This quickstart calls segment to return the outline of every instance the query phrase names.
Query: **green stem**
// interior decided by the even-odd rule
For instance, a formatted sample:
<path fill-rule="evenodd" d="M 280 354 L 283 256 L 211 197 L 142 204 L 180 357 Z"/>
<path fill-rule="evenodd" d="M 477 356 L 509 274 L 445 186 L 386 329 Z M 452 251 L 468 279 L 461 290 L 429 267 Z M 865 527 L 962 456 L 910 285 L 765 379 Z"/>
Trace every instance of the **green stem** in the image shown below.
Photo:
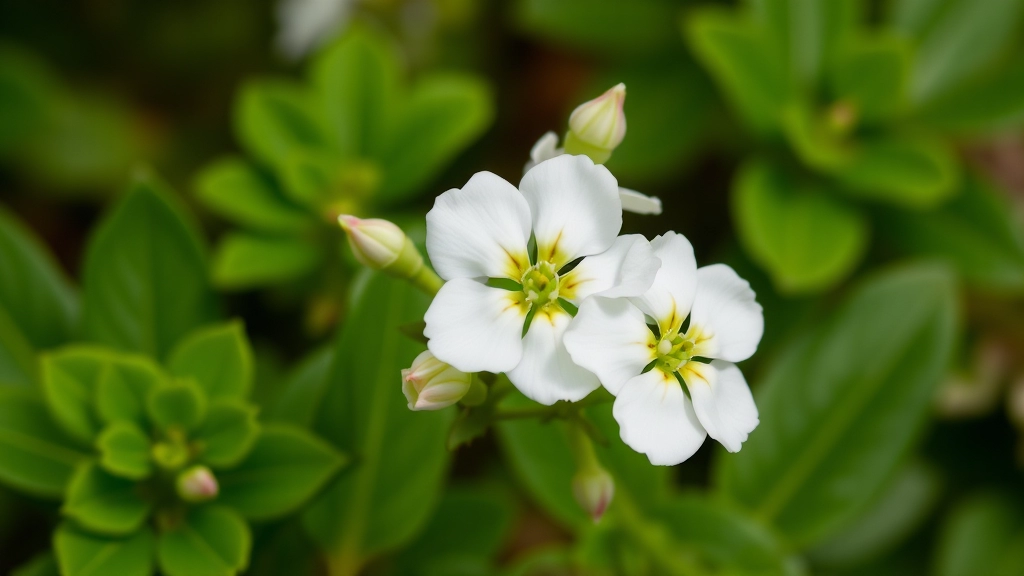
<path fill-rule="evenodd" d="M 419 268 L 418 272 L 408 279 L 413 283 L 413 285 L 427 294 L 433 296 L 437 294 L 444 282 L 430 267 L 425 264 Z"/>
<path fill-rule="evenodd" d="M 659 572 L 668 576 L 704 576 L 708 573 L 681 550 L 664 527 L 643 517 L 643 514 L 625 491 L 617 491 L 613 505 L 615 519 L 630 539 L 647 553 L 650 558 L 663 570 Z"/>

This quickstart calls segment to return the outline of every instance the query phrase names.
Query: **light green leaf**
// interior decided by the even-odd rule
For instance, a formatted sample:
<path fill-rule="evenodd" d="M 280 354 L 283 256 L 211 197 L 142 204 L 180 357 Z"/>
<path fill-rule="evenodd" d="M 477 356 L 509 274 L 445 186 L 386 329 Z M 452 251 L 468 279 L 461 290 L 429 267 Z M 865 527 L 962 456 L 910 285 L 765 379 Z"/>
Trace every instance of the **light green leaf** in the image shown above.
<path fill-rule="evenodd" d="M 333 349 L 325 347 L 310 354 L 295 367 L 283 385 L 278 396 L 270 404 L 267 415 L 271 420 L 289 423 L 305 427 L 311 427 L 326 391 L 328 377 L 333 361 Z"/>
<path fill-rule="evenodd" d="M 733 195 L 733 211 L 740 239 L 751 258 L 770 273 L 776 288 L 785 293 L 813 292 L 832 286 L 847 276 L 859 262 L 868 241 L 868 225 L 863 215 L 856 209 L 827 191 L 797 182 L 777 167 L 761 162 L 754 162 L 744 167 L 737 178 Z"/>
<path fill-rule="evenodd" d="M 209 165 L 200 172 L 195 185 L 197 198 L 210 210 L 237 223 L 260 231 L 286 233 L 303 231 L 315 224 L 310 215 L 286 200 L 271 179 L 240 158 L 224 158 Z"/>
<path fill-rule="evenodd" d="M 76 443 L 57 427 L 37 393 L 32 390 L 0 387 L 0 482 L 27 493 L 48 498 L 58 498 L 62 496 L 66 486 L 77 467 L 88 455 L 77 448 Z"/>
<path fill-rule="evenodd" d="M 868 199 L 895 205 L 919 209 L 937 206 L 956 192 L 959 181 L 959 162 L 951 149 L 942 141 L 905 138 L 886 138 L 862 142 L 844 167 L 833 174 L 851 196 Z"/>
<path fill-rule="evenodd" d="M 248 454 L 259 436 L 259 425 L 256 418 L 256 409 L 238 400 L 220 399 L 211 403 L 204 422 L 192 436 L 196 440 L 201 443 L 201 460 L 212 467 L 217 468 L 234 466 Z"/>
<path fill-rule="evenodd" d="M 36 355 L 32 345 L 13 320 L 4 306 L 0 303 L 0 384 L 21 385 L 29 386 L 37 382 L 39 369 Z"/>
<path fill-rule="evenodd" d="M 774 53 L 767 33 L 752 22 L 740 19 L 730 12 L 714 8 L 705 8 L 693 13 L 687 22 L 686 34 L 695 55 L 709 71 L 721 89 L 747 123 L 759 132 L 770 132 L 777 128 L 781 112 L 792 96 L 785 63 Z"/>
<path fill-rule="evenodd" d="M 935 572 L 936 576 L 972 576 L 982 574 L 997 576 L 1011 576 L 1024 572 L 1024 517 L 1018 504 L 1012 499 L 1002 494 L 985 493 L 974 495 L 959 503 L 948 517 L 942 529 L 936 549 Z"/>
<path fill-rule="evenodd" d="M 799 159 L 810 168 L 827 173 L 832 173 L 849 163 L 853 150 L 853 141 L 832 125 L 831 117 L 835 110 L 820 110 L 805 102 L 795 101 L 786 107 L 782 114 L 782 127 L 787 140 Z M 836 106 L 849 106 L 845 103 L 837 103 Z M 850 113 L 855 114 L 851 106 Z"/>
<path fill-rule="evenodd" d="M 217 475 L 221 490 L 218 501 L 233 508 L 247 518 L 254 520 L 265 520 L 283 516 L 295 510 L 318 492 L 347 460 L 327 443 L 308 432 L 296 427 L 278 424 L 266 426 L 249 453 L 238 465 Z"/>
<path fill-rule="evenodd" d="M 1004 65 L 989 71 L 973 81 L 959 86 L 924 106 L 918 113 L 921 123 L 941 129 L 971 135 L 980 133 L 1007 132 L 1020 128 L 1024 122 L 1024 59 L 1014 58 Z"/>
<path fill-rule="evenodd" d="M 216 309 L 214 296 L 208 282 L 204 249 L 196 229 L 162 185 L 152 175 L 137 175 L 129 188 L 128 192 L 93 234 L 87 246 L 84 268 L 84 312 L 86 333 L 94 340 L 127 351 L 138 351 L 160 359 L 188 332 L 212 319 Z"/>
<path fill-rule="evenodd" d="M 911 57 L 910 48 L 897 38 L 875 37 L 859 39 L 847 45 L 830 71 L 830 86 L 835 100 L 852 105 L 854 113 L 859 119 L 869 123 L 883 120 L 900 111 L 906 101 L 906 87 Z"/>
<path fill-rule="evenodd" d="M 318 114 L 315 96 L 304 86 L 285 80 L 261 80 L 248 82 L 240 91 L 234 109 L 235 113 L 234 124 L 236 136 L 250 154 L 268 167 L 277 168 L 288 155 L 302 148 L 319 148 L 327 145 L 327 139 L 322 128 L 322 119 Z"/>
<path fill-rule="evenodd" d="M 389 133 L 392 119 L 398 105 L 401 71 L 397 51 L 388 39 L 360 25 L 353 25 L 340 40 L 322 52 L 313 63 L 312 78 L 319 90 L 331 140 L 336 150 L 343 156 L 377 158 L 383 149 L 385 135 Z"/>
<path fill-rule="evenodd" d="M 761 423 L 740 452 L 719 459 L 715 484 L 723 494 L 774 527 L 798 547 L 819 542 L 846 526 L 881 490 L 920 435 L 939 383 L 945 375 L 956 331 L 957 297 L 954 280 L 947 269 L 929 264 L 900 267 L 875 276 L 853 292 L 835 316 L 787 348 L 775 366 L 755 389 Z"/>
<path fill-rule="evenodd" d="M 263 237 L 240 233 L 230 233 L 221 240 L 215 254 L 212 273 L 215 282 L 220 287 L 233 290 L 244 289 L 287 281 L 311 272 L 323 259 L 318 247 L 306 240 L 280 237 Z"/>
<path fill-rule="evenodd" d="M 97 387 L 112 356 L 107 350 L 88 346 L 70 346 L 43 355 L 41 360 L 42 374 L 42 388 L 51 414 L 64 430 L 83 443 L 90 445 L 102 427 L 94 403 Z"/>
<path fill-rule="evenodd" d="M 209 398 L 246 398 L 251 390 L 253 378 L 253 355 L 242 321 L 234 321 L 219 325 L 205 328 L 192 333 L 175 347 L 168 360 L 168 369 L 173 375 L 184 378 L 192 378 L 201 385 Z"/>
<path fill-rule="evenodd" d="M 207 397 L 202 388 L 192 379 L 178 379 L 170 382 L 166 382 L 152 390 L 147 399 L 147 413 L 153 423 L 165 430 L 179 427 L 185 430 L 191 430 L 197 427 L 205 418 L 207 406 Z"/>
<path fill-rule="evenodd" d="M 152 532 L 148 527 L 126 538 L 110 538 L 84 532 L 65 522 L 58 529 L 54 538 L 54 547 L 60 567 L 61 576 L 150 576 L 153 572 L 154 540 Z"/>
<path fill-rule="evenodd" d="M 141 498 L 135 482 L 110 475 L 93 462 L 80 465 L 68 486 L 65 501 L 61 509 L 63 515 L 76 521 L 80 526 L 96 533 L 116 536 L 130 534 L 136 531 L 142 526 L 150 512 L 150 504 Z"/>
<path fill-rule="evenodd" d="M 892 210 L 882 212 L 878 215 L 879 231 L 883 239 L 906 254 L 943 259 L 953 265 L 964 279 L 971 284 L 991 291 L 1020 292 L 1024 287 L 1024 226 L 1003 193 L 974 177 L 967 180 L 963 189 L 952 201 L 937 210 L 923 214 Z"/>
<path fill-rule="evenodd" d="M 335 358 L 316 429 L 323 436 L 360 463 L 337 480 L 309 509 L 304 520 L 310 532 L 335 561 L 357 568 L 370 557 L 408 542 L 428 519 L 442 485 L 448 461 L 445 437 L 452 415 L 450 411 L 409 412 L 396 376 L 423 348 L 400 332 L 401 326 L 421 320 L 430 300 L 408 283 L 375 273 L 360 294 L 335 342 Z"/>
<path fill-rule="evenodd" d="M 149 425 L 146 413 L 146 402 L 151 391 L 167 379 L 158 365 L 144 356 L 126 355 L 118 355 L 110 357 L 98 381 L 95 396 L 97 414 L 104 423 L 111 423 L 121 421 L 131 422 L 145 429 Z"/>
<path fill-rule="evenodd" d="M 675 25 L 679 18 L 680 6 L 675 2 L 663 0 L 632 0 L 628 3 L 617 0 L 518 0 L 516 14 L 520 25 L 535 34 L 552 39 L 560 44 L 568 44 L 608 55 L 639 55 L 677 49 L 678 33 Z"/>
<path fill-rule="evenodd" d="M 183 524 L 160 535 L 157 554 L 161 572 L 167 576 L 232 576 L 244 570 L 247 565 L 252 545 L 251 533 L 244 519 L 227 507 L 217 506 L 208 506 L 192 509 Z"/>
<path fill-rule="evenodd" d="M 78 314 L 78 300 L 76 292 L 48 250 L 37 237 L 2 206 L 0 206 L 0 278 L 4 279 L 0 284 L 0 304 L 32 345 L 37 348 L 48 348 L 64 343 L 70 339 Z"/>
<path fill-rule="evenodd" d="M 401 201 L 419 192 L 457 155 L 480 136 L 494 119 L 493 96 L 486 84 L 475 77 L 451 74 L 437 74 L 423 79 L 417 83 L 396 121 L 395 129 L 390 133 L 381 158 L 384 180 L 381 192 L 382 200 L 389 203 Z"/>
<path fill-rule="evenodd" d="M 746 3 L 750 6 L 752 18 L 770 40 L 771 57 L 785 64 L 794 83 L 813 90 L 823 71 L 828 69 L 840 49 L 854 30 L 861 13 L 859 0 L 752 0 Z"/>
<path fill-rule="evenodd" d="M 150 438 L 140 429 L 135 425 L 129 422 L 116 422 L 107 426 L 97 439 L 96 447 L 100 455 L 99 463 L 104 469 L 112 474 L 132 480 L 140 480 L 149 476 L 152 471 L 152 464 L 150 460 Z"/>

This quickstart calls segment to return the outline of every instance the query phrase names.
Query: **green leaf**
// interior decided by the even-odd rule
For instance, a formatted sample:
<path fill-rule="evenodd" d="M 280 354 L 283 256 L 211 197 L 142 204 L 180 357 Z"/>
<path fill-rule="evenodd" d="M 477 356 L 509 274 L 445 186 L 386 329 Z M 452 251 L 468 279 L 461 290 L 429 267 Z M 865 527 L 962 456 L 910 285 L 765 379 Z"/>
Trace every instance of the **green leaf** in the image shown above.
<path fill-rule="evenodd" d="M 212 467 L 217 468 L 234 466 L 248 454 L 259 436 L 259 425 L 257 421 L 255 408 L 236 400 L 221 399 L 212 402 L 201 427 L 191 436 L 202 444 L 200 460 Z"/>
<path fill-rule="evenodd" d="M 829 66 L 854 29 L 861 11 L 859 0 L 752 0 L 746 3 L 750 6 L 752 20 L 758 24 L 770 40 L 771 57 L 785 64 L 793 81 L 806 88 L 813 90 L 819 77 Z"/>
<path fill-rule="evenodd" d="M 851 196 L 902 206 L 919 209 L 937 206 L 956 192 L 959 178 L 959 163 L 953 152 L 942 142 L 935 140 L 900 138 L 886 138 L 861 143 L 848 163 L 834 175 L 844 186 Z"/>
<path fill-rule="evenodd" d="M 219 287 L 234 290 L 251 288 L 291 280 L 311 272 L 322 260 L 320 249 L 306 240 L 280 237 L 263 237 L 240 233 L 229 233 L 221 241 L 216 251 L 212 272 L 214 280 Z"/>
<path fill-rule="evenodd" d="M 1007 132 L 1020 128 L 1024 121 L 1024 59 L 1014 58 L 1004 66 L 993 69 L 975 80 L 950 91 L 947 95 L 937 98 L 918 111 L 920 123 L 944 130 L 969 134 Z"/>
<path fill-rule="evenodd" d="M 883 239 L 905 254 L 943 259 L 953 265 L 964 279 L 972 285 L 992 291 L 1021 292 L 1024 287 L 1024 227 L 1004 194 L 973 176 L 966 181 L 962 191 L 953 200 L 937 210 L 923 214 L 892 210 L 878 213 L 878 229 Z"/>
<path fill-rule="evenodd" d="M 241 88 L 235 106 L 235 131 L 239 140 L 249 153 L 266 166 L 276 168 L 292 153 L 303 148 L 320 148 L 327 145 L 327 140 L 322 128 L 322 119 L 317 115 L 316 99 L 306 87 L 284 80 L 260 80 L 248 82 Z"/>
<path fill-rule="evenodd" d="M 196 181 L 196 196 L 210 210 L 236 223 L 262 231 L 284 233 L 302 232 L 315 224 L 309 214 L 287 201 L 277 189 L 273 181 L 243 160 L 235 158 L 226 158 L 210 164 L 201 171 Z"/>
<path fill-rule="evenodd" d="M 773 52 L 769 38 L 764 30 L 747 21 L 739 19 L 730 12 L 714 8 L 704 8 L 692 14 L 687 23 L 686 34 L 695 55 L 709 71 L 729 100 L 748 124 L 761 133 L 776 130 L 781 112 L 791 97 L 791 87 L 788 80 L 786 64 Z"/>
<path fill-rule="evenodd" d="M 140 480 L 150 475 L 152 471 L 152 465 L 150 459 L 150 438 L 140 429 L 135 425 L 129 422 L 117 422 L 107 426 L 97 439 L 96 447 L 100 454 L 100 465 L 107 471 L 115 475 L 132 480 Z"/>
<path fill-rule="evenodd" d="M 897 268 L 875 276 L 853 292 L 834 317 L 789 346 L 765 379 L 755 388 L 761 423 L 740 452 L 718 460 L 715 482 L 722 493 L 776 528 L 796 545 L 815 544 L 841 530 L 877 495 L 913 445 L 922 430 L 938 385 L 945 375 L 956 331 L 957 297 L 953 276 L 944 268 L 929 264 Z"/>
<path fill-rule="evenodd" d="M 889 481 L 879 496 L 846 529 L 823 542 L 809 553 L 816 565 L 830 567 L 859 565 L 879 557 L 898 546 L 916 531 L 932 512 L 940 497 L 941 483 L 938 472 L 922 462 L 914 461 L 903 467 L 893 479 Z"/>
<path fill-rule="evenodd" d="M 316 428 L 320 434 L 360 463 L 341 477 L 308 509 L 304 522 L 316 540 L 342 564 L 355 568 L 374 555 L 399 546 L 411 539 L 429 518 L 443 482 L 449 457 L 443 441 L 453 414 L 449 411 L 409 412 L 397 376 L 423 348 L 401 334 L 400 326 L 422 319 L 430 299 L 406 282 L 374 273 L 355 303 L 335 342 L 335 358 Z"/>
<path fill-rule="evenodd" d="M 69 480 L 77 467 L 87 456 L 77 448 L 76 444 L 56 426 L 41 399 L 33 390 L 0 387 L 0 482 L 27 493 L 48 498 L 58 498 L 62 496 Z"/>
<path fill-rule="evenodd" d="M 36 355 L 32 345 L 13 320 L 2 304 L 0 304 L 0 384 L 8 384 L 29 386 L 37 382 L 39 369 Z"/>
<path fill-rule="evenodd" d="M 197 231 L 161 184 L 153 176 L 141 175 L 135 178 L 126 195 L 92 235 L 87 247 L 84 268 L 84 301 L 85 331 L 94 340 L 127 351 L 138 351 L 160 359 L 188 332 L 212 319 L 215 312 L 215 300 L 208 283 L 204 250 Z"/>
<path fill-rule="evenodd" d="M 90 445 L 100 430 L 101 424 L 94 405 L 94 400 L 99 382 L 111 358 L 111 354 L 104 349 L 87 346 L 70 346 L 43 355 L 41 360 L 42 372 L 42 387 L 50 412 L 63 429 L 81 442 Z"/>
<path fill-rule="evenodd" d="M 58 92 L 58 84 L 51 71 L 43 62 L 32 54 L 17 47 L 6 43 L 0 47 L 0 156 L 5 157 L 23 153 L 23 145 L 41 131 L 45 125 L 47 115 Z"/>
<path fill-rule="evenodd" d="M 376 158 L 383 151 L 385 135 L 390 131 L 392 118 L 398 104 L 401 71 L 395 47 L 384 37 L 360 25 L 353 25 L 340 40 L 322 52 L 313 64 L 312 73 L 313 81 L 319 89 L 327 120 L 328 131 L 335 149 L 343 155 Z"/>
<path fill-rule="evenodd" d="M 168 369 L 173 375 L 184 378 L 192 378 L 201 385 L 209 398 L 246 398 L 251 390 L 253 378 L 253 355 L 242 321 L 234 321 L 201 329 L 191 334 L 174 348 L 168 360 Z"/>
<path fill-rule="evenodd" d="M 851 104 L 858 119 L 871 123 L 886 119 L 901 110 L 906 101 L 906 87 L 912 51 L 903 42 L 895 38 L 878 37 L 861 39 L 847 45 L 835 65 L 830 71 L 830 86 L 834 99 Z"/>
<path fill-rule="evenodd" d="M 494 119 L 493 96 L 486 84 L 475 77 L 451 74 L 439 74 L 422 79 L 415 87 L 397 119 L 395 130 L 391 132 L 384 147 L 381 162 L 384 168 L 384 181 L 381 193 L 384 201 L 391 203 L 401 201 L 419 192 L 434 178 L 464 149 L 481 135 Z"/>
<path fill-rule="evenodd" d="M 139 494 L 135 482 L 110 475 L 93 462 L 80 465 L 68 486 L 66 498 L 61 511 L 65 516 L 74 520 L 82 527 L 96 533 L 116 536 L 130 534 L 138 530 L 144 523 L 150 512 L 150 504 L 143 500 Z"/>
<path fill-rule="evenodd" d="M 292 512 L 317 493 L 345 462 L 346 458 L 321 439 L 297 427 L 278 424 L 266 426 L 249 453 L 238 465 L 217 475 L 221 491 L 217 502 L 230 506 L 247 518 L 254 520 L 265 520 L 283 516 Z"/>
<path fill-rule="evenodd" d="M 1019 505 L 1007 496 L 993 493 L 984 493 L 972 496 L 957 505 L 946 520 L 940 535 L 935 562 L 937 576 L 968 576 L 982 574 L 990 574 L 996 576 L 1008 576 L 1024 572 L 1024 547 L 1024 522 Z"/>
<path fill-rule="evenodd" d="M 1016 0 L 996 0 L 987 2 L 981 8 L 975 0 L 900 0 L 894 3 L 891 20 L 895 29 L 917 41 L 916 59 L 911 81 L 911 98 L 917 102 L 925 102 L 949 90 L 984 68 L 1010 49 L 1016 39 L 1023 5 Z"/>
<path fill-rule="evenodd" d="M 521 26 L 533 33 L 553 40 L 560 44 L 566 44 L 609 55 L 630 55 L 634 56 L 676 49 L 678 40 L 677 24 L 680 8 L 676 2 L 661 0 L 633 0 L 625 3 L 617 0 L 518 0 L 516 15 Z"/>
<path fill-rule="evenodd" d="M 835 109 L 819 110 L 806 102 L 796 101 L 786 107 L 782 114 L 782 127 L 787 140 L 799 159 L 809 167 L 827 174 L 834 172 L 849 163 L 853 150 L 853 142 L 832 124 L 831 115 L 835 113 Z M 850 106 L 848 103 L 838 103 L 833 106 Z M 851 106 L 848 112 L 855 114 Z"/>
<path fill-rule="evenodd" d="M 28 562 L 20 566 L 11 572 L 11 576 L 61 576 L 56 558 L 52 552 L 48 552 L 38 555 Z"/>
<path fill-rule="evenodd" d="M 125 355 L 119 355 L 110 357 L 98 381 L 95 394 L 97 415 L 107 424 L 122 421 L 131 422 L 142 428 L 147 428 L 149 423 L 146 413 L 146 402 L 151 391 L 165 381 L 166 377 L 161 370 L 154 362 L 143 356 Z"/>
<path fill-rule="evenodd" d="M 274 421 L 284 422 L 306 427 L 312 426 L 326 391 L 328 376 L 334 359 L 333 348 L 325 347 L 311 353 L 298 364 L 289 375 L 280 392 L 268 408 L 267 416 Z"/>
<path fill-rule="evenodd" d="M 147 412 L 153 423 L 165 430 L 179 427 L 186 430 L 192 430 L 202 423 L 206 415 L 207 403 L 207 397 L 202 388 L 193 379 L 180 379 L 164 383 L 151 391 L 147 399 Z"/>
<path fill-rule="evenodd" d="M 65 522 L 58 529 L 54 538 L 54 547 L 60 567 L 61 576 L 150 576 L 153 572 L 154 538 L 152 531 L 147 527 L 128 537 L 122 538 L 110 538 L 84 532 Z"/>
<path fill-rule="evenodd" d="M 217 506 L 207 506 L 192 509 L 183 524 L 160 535 L 157 548 L 158 560 L 161 572 L 167 576 L 233 576 L 247 567 L 252 544 L 251 532 L 244 519 L 227 507 Z"/>
<path fill-rule="evenodd" d="M 786 293 L 812 292 L 828 288 L 845 278 L 860 261 L 868 240 L 868 224 L 860 212 L 827 191 L 793 181 L 791 177 L 775 166 L 755 161 L 744 167 L 737 178 L 733 195 L 733 212 L 740 239 L 752 259 L 769 272 L 776 287 Z"/>
<path fill-rule="evenodd" d="M 32 345 L 37 348 L 49 348 L 63 343 L 70 339 L 78 314 L 77 294 L 54 259 L 41 241 L 2 206 L 0 206 L 0 278 L 5 278 L 0 284 L 0 304 Z"/>

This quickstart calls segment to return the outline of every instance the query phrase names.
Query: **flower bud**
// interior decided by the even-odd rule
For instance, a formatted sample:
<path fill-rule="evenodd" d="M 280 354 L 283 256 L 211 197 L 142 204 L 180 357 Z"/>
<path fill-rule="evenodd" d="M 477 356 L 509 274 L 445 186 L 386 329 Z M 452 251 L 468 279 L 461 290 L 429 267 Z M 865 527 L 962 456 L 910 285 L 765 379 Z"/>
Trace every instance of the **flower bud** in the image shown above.
<path fill-rule="evenodd" d="M 176 489 L 180 498 L 187 502 L 196 503 L 212 500 L 218 495 L 219 485 L 211 470 L 205 466 L 192 466 L 178 475 L 176 482 Z"/>
<path fill-rule="evenodd" d="M 622 142 L 626 132 L 626 120 L 623 108 L 626 92 L 625 84 L 619 83 L 600 96 L 577 107 L 570 116 L 569 129 L 565 143 L 565 151 L 570 154 L 587 154 L 596 163 L 603 163 L 609 159 L 613 150 Z"/>
<path fill-rule="evenodd" d="M 417 356 L 410 368 L 402 370 L 402 389 L 408 401 L 408 407 L 412 410 L 437 410 L 457 403 L 470 392 L 472 385 L 472 375 L 462 372 L 439 360 L 428 350 Z"/>
<path fill-rule="evenodd" d="M 362 264 L 370 268 L 383 271 L 393 276 L 408 280 L 429 294 L 436 294 L 443 282 L 433 271 L 424 265 L 423 257 L 413 243 L 397 225 L 382 219 L 362 219 L 342 213 L 338 218 L 338 222 L 347 234 L 355 258 Z"/>
<path fill-rule="evenodd" d="M 614 493 L 614 482 L 610 474 L 603 468 L 599 466 L 591 466 L 578 471 L 572 481 L 573 494 L 577 502 L 591 517 L 595 523 L 599 521 L 607 509 L 612 500 Z"/>

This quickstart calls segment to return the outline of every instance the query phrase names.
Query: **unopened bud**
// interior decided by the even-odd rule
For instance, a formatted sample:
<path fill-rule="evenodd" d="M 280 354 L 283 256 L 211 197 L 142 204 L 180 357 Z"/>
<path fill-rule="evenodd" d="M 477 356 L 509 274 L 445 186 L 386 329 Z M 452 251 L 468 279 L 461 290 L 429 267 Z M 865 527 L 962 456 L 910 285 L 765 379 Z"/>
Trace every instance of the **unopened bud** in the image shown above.
<path fill-rule="evenodd" d="M 176 487 L 178 495 L 186 502 L 197 503 L 212 500 L 218 495 L 219 485 L 211 470 L 205 466 L 193 466 L 177 476 Z"/>
<path fill-rule="evenodd" d="M 626 119 L 623 108 L 626 92 L 625 84 L 620 83 L 596 98 L 580 105 L 572 113 L 569 120 L 569 130 L 565 142 L 565 151 L 570 154 L 586 154 L 596 163 L 601 164 L 609 159 L 613 151 L 622 141 L 626 132 Z"/>
<path fill-rule="evenodd" d="M 577 472 L 572 481 L 573 494 L 578 503 L 591 517 L 596 524 L 604 514 L 612 500 L 614 493 L 614 481 L 609 473 L 603 468 L 598 466 L 584 468 Z"/>
<path fill-rule="evenodd" d="M 343 214 L 338 217 L 338 222 L 348 236 L 353 254 L 360 263 L 372 269 L 379 270 L 396 277 L 409 280 L 429 294 L 436 294 L 442 283 L 435 273 L 424 265 L 423 257 L 412 242 L 398 226 L 389 221 L 381 219 L 361 219 L 354 216 Z"/>
<path fill-rule="evenodd" d="M 462 372 L 439 360 L 428 350 L 417 356 L 410 368 L 402 370 L 402 389 L 408 401 L 408 407 L 412 410 L 438 410 L 457 403 L 469 394 L 473 386 L 472 375 Z"/>

